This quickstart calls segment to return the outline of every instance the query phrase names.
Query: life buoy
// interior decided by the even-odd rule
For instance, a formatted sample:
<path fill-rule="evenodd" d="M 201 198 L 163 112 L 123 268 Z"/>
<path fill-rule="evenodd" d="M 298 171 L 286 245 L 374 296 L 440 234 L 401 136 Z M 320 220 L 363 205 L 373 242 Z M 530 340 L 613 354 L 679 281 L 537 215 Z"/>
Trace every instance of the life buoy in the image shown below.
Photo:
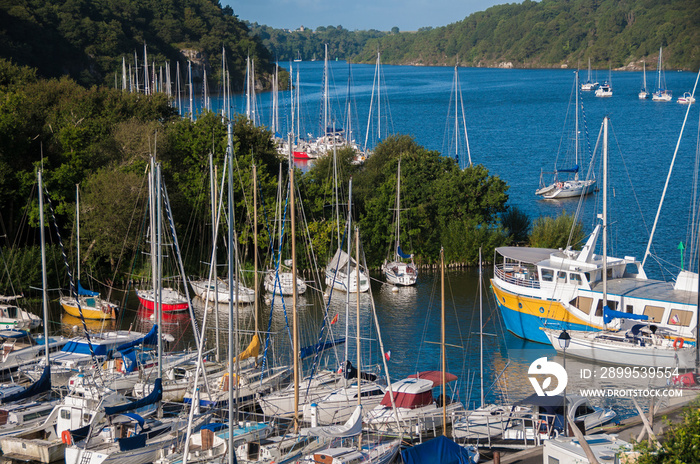
<path fill-rule="evenodd" d="M 61 434 L 61 438 L 63 443 L 67 445 L 71 445 L 72 443 L 72 438 L 71 434 L 69 430 L 64 430 Z"/>
<path fill-rule="evenodd" d="M 674 340 L 673 347 L 675 350 L 682 349 L 684 344 L 684 339 L 679 337 Z"/>

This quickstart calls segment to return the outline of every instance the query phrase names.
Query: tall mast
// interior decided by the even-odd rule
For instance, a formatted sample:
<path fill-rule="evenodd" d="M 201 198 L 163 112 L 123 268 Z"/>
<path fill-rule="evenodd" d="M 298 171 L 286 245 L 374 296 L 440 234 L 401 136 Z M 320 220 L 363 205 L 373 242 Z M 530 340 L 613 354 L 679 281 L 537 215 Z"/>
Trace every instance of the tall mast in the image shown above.
<path fill-rule="evenodd" d="M 359 290 L 360 274 L 360 269 L 359 264 L 361 261 L 360 257 L 359 236 L 359 227 L 355 226 L 355 245 L 356 267 L 356 280 L 358 287 L 356 302 L 356 361 L 358 373 L 357 380 L 357 399 L 358 405 L 361 405 L 361 371 L 362 367 L 361 360 L 361 342 L 360 331 L 361 327 L 360 322 L 360 294 Z"/>
<path fill-rule="evenodd" d="M 43 191 L 42 170 L 37 170 L 40 225 L 41 254 L 42 270 L 42 297 L 44 324 L 45 359 L 46 365 L 50 370 L 50 363 L 48 330 L 49 322 L 48 291 L 47 270 L 45 244 L 44 206 L 43 199 Z"/>
<path fill-rule="evenodd" d="M 444 270 L 444 250 L 442 247 L 440 252 L 441 266 L 441 370 L 442 392 L 442 408 L 443 430 L 443 434 L 446 434 L 447 430 L 446 397 L 446 366 L 445 343 L 445 301 Z"/>
<path fill-rule="evenodd" d="M 479 336 L 480 344 L 480 389 L 481 393 L 480 397 L 482 409 L 485 405 L 484 392 L 484 377 L 483 354 L 483 312 L 482 289 L 483 279 L 481 246 L 479 249 L 479 304 L 480 310 L 479 314 L 480 326 Z"/>
<path fill-rule="evenodd" d="M 579 162 L 579 78 L 578 69 L 575 73 L 575 94 L 576 92 L 575 101 L 575 165 L 578 166 Z M 575 179 L 578 180 L 578 170 L 575 174 Z"/>
<path fill-rule="evenodd" d="M 378 140 L 381 140 L 381 79 L 380 56 L 380 51 L 377 54 L 377 92 L 378 114 Z"/>
<path fill-rule="evenodd" d="M 76 265 L 77 275 L 77 279 L 80 286 L 81 275 L 80 272 L 80 228 L 79 205 L 79 184 L 76 184 L 76 245 L 76 251 L 77 261 Z"/>
<path fill-rule="evenodd" d="M 255 331 L 254 336 L 258 336 L 258 304 L 259 300 L 258 295 L 259 286 L 258 281 L 258 241 L 257 230 L 258 226 L 257 221 L 258 217 L 257 214 L 257 167 L 254 163 L 252 167 L 253 171 L 253 192 L 254 210 L 253 233 L 254 255 L 254 289 L 255 293 L 254 308 L 254 319 Z"/>
<path fill-rule="evenodd" d="M 293 298 L 292 302 L 293 324 L 293 353 L 294 361 L 293 365 L 294 369 L 294 432 L 299 433 L 299 348 L 297 302 L 298 291 L 297 286 L 296 247 L 296 224 L 294 172 L 294 165 L 290 162 L 290 185 L 291 233 L 292 259 L 292 276 Z"/>
<path fill-rule="evenodd" d="M 216 251 L 217 245 L 217 232 L 216 228 L 218 211 L 217 210 L 217 176 L 214 168 L 213 157 L 213 153 L 210 152 L 209 157 L 210 179 L 211 218 L 212 220 L 212 274 L 213 274 L 211 279 L 214 283 L 214 306 L 215 310 L 218 310 L 218 294 L 217 271 L 217 255 Z M 219 335 L 219 326 L 218 317 L 215 318 L 216 326 L 216 361 L 220 362 L 221 357 Z"/>
<path fill-rule="evenodd" d="M 150 82 L 148 70 L 148 65 L 147 52 L 146 45 L 144 42 L 144 93 L 147 95 L 151 94 L 150 93 Z"/>
<path fill-rule="evenodd" d="M 458 117 L 459 113 L 457 104 L 458 96 L 458 88 L 459 90 L 458 81 L 458 62 L 457 62 L 454 69 L 454 84 L 455 106 L 455 159 L 458 159 L 459 155 L 459 132 Z"/>
<path fill-rule="evenodd" d="M 607 300 L 607 217 L 608 173 L 608 124 L 609 120 L 607 116 L 604 119 L 604 134 L 603 157 L 603 211 L 602 215 L 603 221 L 603 297 L 603 307 L 607 306 L 608 301 Z"/>
<path fill-rule="evenodd" d="M 324 119 L 323 136 L 327 135 L 328 126 L 329 118 L 329 80 L 328 71 L 329 73 L 328 64 L 328 44 L 325 44 L 324 72 L 324 87 L 323 91 L 324 107 L 323 111 L 324 113 Z"/>
<path fill-rule="evenodd" d="M 193 96 L 192 73 L 191 66 L 191 61 L 188 61 L 188 73 L 189 95 L 189 101 L 190 117 L 191 121 L 194 121 L 194 117 Z"/>
<path fill-rule="evenodd" d="M 235 423 L 233 382 L 235 378 L 234 365 L 233 361 L 234 343 L 233 322 L 234 316 L 233 312 L 234 302 L 233 286 L 235 281 L 234 263 L 235 259 L 233 248 L 234 248 L 234 229 L 233 220 L 234 216 L 233 205 L 233 165 L 232 130 L 231 121 L 228 124 L 228 146 L 227 151 L 229 156 L 228 173 L 228 190 L 227 199 L 229 224 L 228 225 L 228 266 L 229 288 L 228 335 L 228 350 L 227 354 L 228 368 L 228 378 L 229 382 L 228 391 L 228 401 L 229 439 L 229 447 L 228 460 L 229 464 L 234 464 L 235 460 L 235 450 L 233 446 L 233 428 Z"/>
<path fill-rule="evenodd" d="M 399 262 L 398 248 L 400 244 L 400 218 L 401 214 L 400 205 L 400 191 L 401 169 L 400 170 L 401 162 L 400 158 L 398 163 L 397 180 L 397 187 L 396 210 L 396 244 L 394 250 L 394 260 Z"/>
<path fill-rule="evenodd" d="M 351 215 L 352 203 L 352 178 L 349 179 L 349 196 L 348 205 L 347 228 L 347 254 L 346 277 L 346 303 L 345 326 L 345 339 L 348 340 L 349 330 L 349 299 L 351 288 L 351 253 L 352 231 L 351 227 L 352 219 Z M 348 343 L 345 343 L 345 360 L 346 366 L 349 356 L 349 350 Z M 356 282 L 357 292 L 357 296 L 359 299 L 359 281 Z M 347 386 L 347 376 L 344 376 L 344 386 Z M 357 262 L 355 266 L 359 266 L 359 262 Z"/>

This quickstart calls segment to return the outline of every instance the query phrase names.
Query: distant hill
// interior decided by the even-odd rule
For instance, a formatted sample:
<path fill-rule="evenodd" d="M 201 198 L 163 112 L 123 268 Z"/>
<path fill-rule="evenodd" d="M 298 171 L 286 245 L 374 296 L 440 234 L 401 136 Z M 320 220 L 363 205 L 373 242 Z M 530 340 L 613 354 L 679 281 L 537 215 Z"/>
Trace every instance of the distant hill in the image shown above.
<path fill-rule="evenodd" d="M 646 59 L 648 67 L 653 68 L 660 47 L 664 47 L 664 61 L 667 68 L 697 70 L 700 65 L 700 0 L 543 0 L 526 2 L 499 5 L 471 15 L 450 25 L 434 28 L 426 27 L 413 32 L 348 31 L 341 26 L 291 31 L 270 28 L 252 23 L 250 29 L 271 52 L 272 56 L 284 62 L 300 55 L 303 60 L 323 59 L 323 45 L 328 43 L 330 56 L 357 62 L 374 63 L 378 49 L 382 54 L 382 62 L 389 64 L 432 65 L 453 65 L 458 56 L 461 64 L 467 66 L 535 68 L 586 65 L 589 57 L 593 66 L 606 69 L 628 67 L 641 69 L 641 60 Z"/>
<path fill-rule="evenodd" d="M 544 0 L 537 2 L 527 0 L 523 2 L 495 6 L 447 26 L 410 33 L 391 34 L 377 39 L 368 40 L 362 52 L 354 57 L 356 61 L 373 62 L 379 48 L 384 63 L 427 65 L 453 65 L 458 55 L 460 62 L 468 66 L 558 67 L 564 65 L 574 67 L 590 58 L 594 66 L 602 68 L 632 66 L 636 68 L 644 57 L 656 57 L 660 46 L 664 46 L 664 63 L 667 68 L 697 70 L 700 65 L 700 0 Z"/>
<path fill-rule="evenodd" d="M 157 68 L 169 60 L 174 71 L 176 61 L 180 61 L 182 70 L 186 69 L 187 57 L 195 61 L 195 70 L 199 76 L 204 65 L 212 81 L 220 77 L 222 47 L 226 48 L 227 59 L 233 88 L 240 88 L 244 79 L 246 55 L 256 59 L 256 71 L 261 74 L 272 71 L 269 52 L 256 37 L 250 35 L 247 26 L 234 15 L 231 7 L 221 7 L 217 0 L 7 0 L 0 3 L 0 57 L 11 59 L 17 64 L 35 67 L 41 77 L 55 77 L 67 74 L 83 85 L 100 84 L 114 85 L 115 73 L 121 74 L 122 56 L 133 65 L 135 52 L 142 67 L 144 42 L 147 46 L 149 65 L 155 62 Z"/>

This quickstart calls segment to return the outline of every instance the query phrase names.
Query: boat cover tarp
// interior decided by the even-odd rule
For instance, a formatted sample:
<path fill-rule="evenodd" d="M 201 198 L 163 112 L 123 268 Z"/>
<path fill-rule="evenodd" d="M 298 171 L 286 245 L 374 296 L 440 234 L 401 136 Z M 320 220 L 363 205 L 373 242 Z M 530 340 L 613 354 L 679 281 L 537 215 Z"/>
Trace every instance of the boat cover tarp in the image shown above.
<path fill-rule="evenodd" d="M 259 338 L 257 334 L 255 334 L 247 348 L 238 356 L 238 360 L 241 361 L 252 357 L 256 358 L 258 357 L 261 344 Z M 236 358 L 235 356 L 231 362 L 236 362 Z"/>
<path fill-rule="evenodd" d="M 313 427 L 307 429 L 303 429 L 302 434 L 304 434 L 326 438 L 345 438 L 359 435 L 362 431 L 362 406 L 358 405 L 349 419 L 342 425 L 336 425 Z"/>
<path fill-rule="evenodd" d="M 121 452 L 128 451 L 138 449 L 145 448 L 146 444 L 147 435 L 144 433 L 125 438 L 121 438 L 116 441 L 119 443 L 119 448 Z"/>
<path fill-rule="evenodd" d="M 161 378 L 157 378 L 154 383 L 153 389 L 149 395 L 137 401 L 111 407 L 105 407 L 105 413 L 108 415 L 112 415 L 121 414 L 127 411 L 136 409 L 153 404 L 161 400 L 163 391 Z"/>
<path fill-rule="evenodd" d="M 397 252 L 400 257 L 404 259 L 408 259 L 412 257 L 412 254 L 405 254 L 402 250 L 400 246 L 397 246 Z"/>
<path fill-rule="evenodd" d="M 522 247 L 498 247 L 495 252 L 508 259 L 525 263 L 536 264 L 544 260 L 549 259 L 552 253 L 558 252 L 558 250 L 556 249 Z"/>
<path fill-rule="evenodd" d="M 471 452 L 466 448 L 456 443 L 452 440 L 444 436 L 440 436 L 413 447 L 406 448 L 400 452 L 404 463 L 409 464 L 439 463 L 444 464 L 469 464 L 477 462 L 475 452 Z"/>
<path fill-rule="evenodd" d="M 576 173 L 579 171 L 579 167 L 578 165 L 574 165 L 574 167 L 567 169 L 557 169 L 557 172 L 564 173 Z"/>
<path fill-rule="evenodd" d="M 51 383 L 50 366 L 45 366 L 41 376 L 37 381 L 27 387 L 26 389 L 0 399 L 0 403 L 9 403 L 34 396 L 47 391 L 51 390 Z"/>
<path fill-rule="evenodd" d="M 330 270 L 336 271 L 337 270 L 345 270 L 348 262 L 348 255 L 346 252 L 339 248 L 336 252 L 334 256 L 329 263 L 327 267 Z M 351 267 L 355 266 L 355 260 L 350 256 L 350 261 Z"/>
<path fill-rule="evenodd" d="M 636 314 L 613 310 L 606 305 L 603 309 L 604 317 L 604 323 L 607 324 L 611 322 L 615 318 L 627 319 L 647 321 L 649 316 L 645 315 Z"/>
<path fill-rule="evenodd" d="M 93 424 L 89 424 L 84 426 L 77 429 L 71 430 L 70 431 L 72 442 L 75 443 L 81 442 L 87 438 L 91 428 Z"/>
<path fill-rule="evenodd" d="M 424 371 L 416 374 L 409 375 L 408 378 L 414 378 L 425 379 L 429 380 L 433 383 L 433 387 L 437 387 L 442 385 L 442 371 Z M 457 376 L 450 373 L 446 373 L 445 376 L 446 383 L 452 382 L 457 380 Z"/>
<path fill-rule="evenodd" d="M 515 405 L 528 405 L 542 407 L 558 407 L 563 405 L 563 395 L 545 396 L 540 396 L 536 394 L 533 394 L 515 403 Z M 570 398 L 567 398 L 567 402 L 570 402 Z"/>
<path fill-rule="evenodd" d="M 317 343 L 317 344 L 302 348 L 300 351 L 300 359 L 304 359 L 310 356 L 314 355 L 334 346 L 345 342 L 344 337 L 343 339 L 333 340 L 322 342 Z"/>
<path fill-rule="evenodd" d="M 85 296 L 95 297 L 99 296 L 99 292 L 96 292 L 89 290 L 83 288 L 80 281 L 78 281 L 78 295 Z"/>
<path fill-rule="evenodd" d="M 228 425 L 223 423 L 215 422 L 213 423 L 206 424 L 201 427 L 202 430 L 209 430 L 215 432 L 228 428 Z"/>
<path fill-rule="evenodd" d="M 124 364 L 125 373 L 132 373 L 137 367 L 137 361 L 135 347 L 141 345 L 149 345 L 153 346 L 157 344 L 158 336 L 158 331 L 157 324 L 154 324 L 149 333 L 144 336 L 130 342 L 120 345 L 117 349 L 121 354 Z"/>
<path fill-rule="evenodd" d="M 349 380 L 358 377 L 358 369 L 352 365 L 351 361 L 347 360 L 346 365 L 344 371 L 344 377 Z M 363 372 L 359 372 L 360 377 L 362 380 L 375 381 L 377 377 L 377 375 L 371 373 Z"/>

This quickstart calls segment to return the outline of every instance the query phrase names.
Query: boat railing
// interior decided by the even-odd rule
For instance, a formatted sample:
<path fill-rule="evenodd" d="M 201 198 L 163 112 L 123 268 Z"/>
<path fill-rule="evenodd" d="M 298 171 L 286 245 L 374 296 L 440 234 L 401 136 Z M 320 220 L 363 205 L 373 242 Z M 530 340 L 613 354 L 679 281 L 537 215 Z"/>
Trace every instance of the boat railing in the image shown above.
<path fill-rule="evenodd" d="M 538 277 L 536 268 L 533 266 L 507 264 L 495 264 L 495 274 L 497 278 L 508 283 L 524 287 L 538 289 L 540 288 L 540 283 Z"/>

